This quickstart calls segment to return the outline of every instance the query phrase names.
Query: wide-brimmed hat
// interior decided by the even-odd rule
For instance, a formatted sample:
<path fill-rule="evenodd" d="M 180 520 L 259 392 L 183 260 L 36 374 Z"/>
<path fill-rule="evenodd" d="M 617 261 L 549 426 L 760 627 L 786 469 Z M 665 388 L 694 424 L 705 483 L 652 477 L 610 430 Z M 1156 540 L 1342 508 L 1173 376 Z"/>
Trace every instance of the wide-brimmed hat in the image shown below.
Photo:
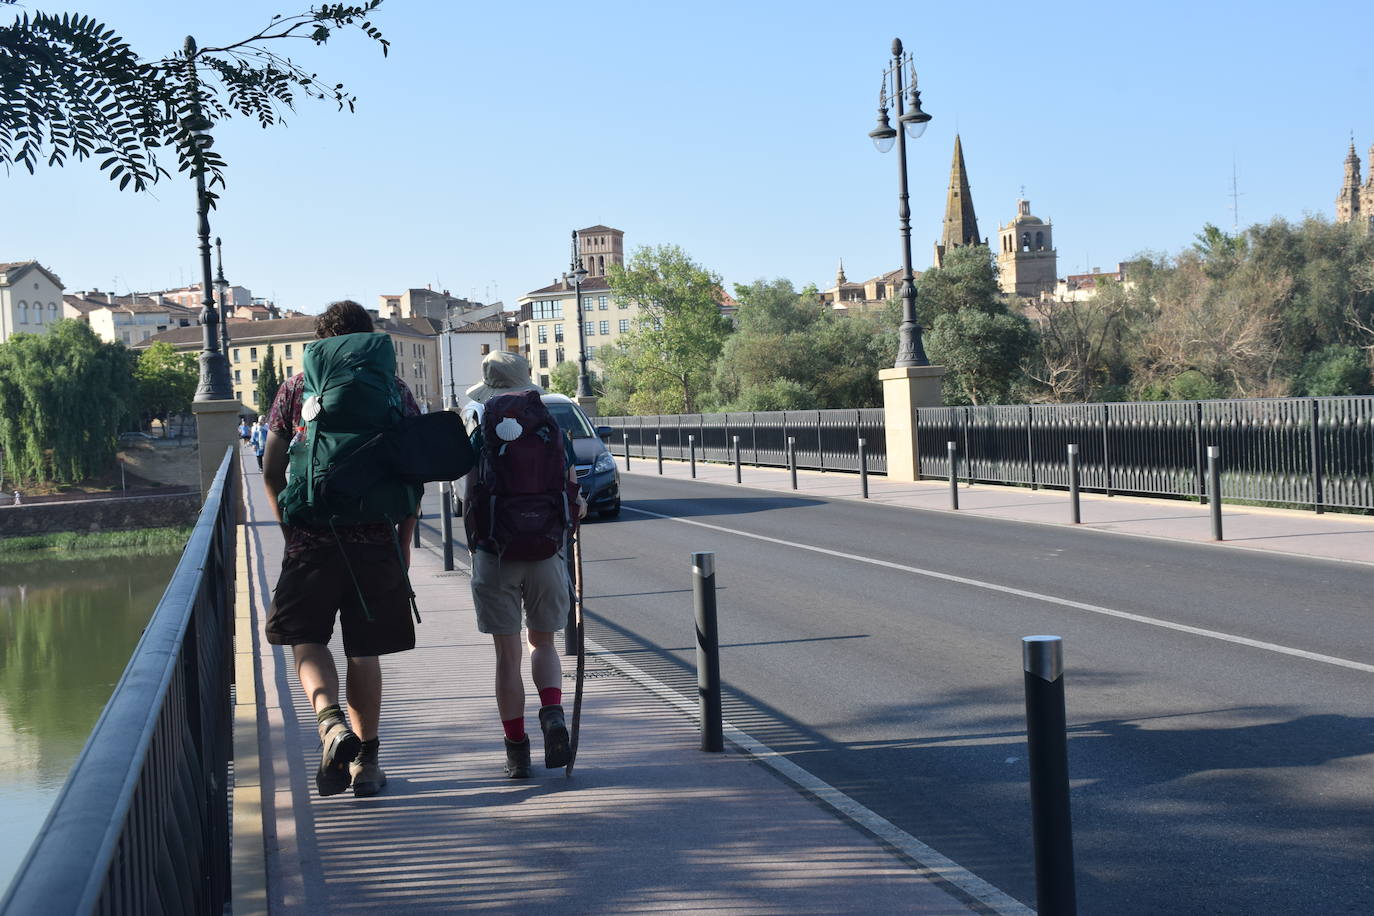
<path fill-rule="evenodd" d="M 545 393 L 542 388 L 531 381 L 529 365 L 526 359 L 519 354 L 507 351 L 493 351 L 485 357 L 482 364 L 483 374 L 483 381 L 469 387 L 464 394 L 472 400 L 481 403 L 496 395 L 530 390 Z"/>

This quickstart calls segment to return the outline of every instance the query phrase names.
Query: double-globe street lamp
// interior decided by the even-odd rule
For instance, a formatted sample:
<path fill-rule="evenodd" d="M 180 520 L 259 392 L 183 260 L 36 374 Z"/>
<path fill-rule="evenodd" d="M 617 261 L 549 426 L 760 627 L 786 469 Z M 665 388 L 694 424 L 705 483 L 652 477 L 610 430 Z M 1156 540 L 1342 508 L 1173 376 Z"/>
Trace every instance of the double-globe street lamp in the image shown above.
<path fill-rule="evenodd" d="M 900 38 L 892 42 L 892 63 L 883 71 L 877 127 L 868 134 L 881 154 L 890 151 L 895 141 L 898 152 L 899 176 L 899 215 L 903 254 L 903 269 L 901 293 L 903 316 L 899 330 L 899 346 L 894 366 L 898 368 L 930 366 L 923 348 L 921 332 L 916 313 L 916 293 L 912 265 L 910 217 L 906 153 L 906 135 L 916 140 L 923 134 L 931 117 L 921 107 L 914 62 L 910 54 L 904 51 Z M 888 98 L 894 101 L 898 127 L 894 130 L 888 119 Z M 908 68 L 910 75 L 909 95 L 904 106 L 903 73 Z"/>
<path fill-rule="evenodd" d="M 199 384 L 193 400 L 198 402 L 230 400 L 233 396 L 227 359 L 219 347 L 219 316 L 215 306 L 211 266 L 208 216 L 210 200 L 207 190 L 203 158 L 214 142 L 208 130 L 212 123 L 203 114 L 195 61 L 197 47 L 193 38 L 188 36 L 185 42 L 192 113 L 184 124 L 190 135 L 189 142 L 195 151 L 193 172 L 196 184 L 198 233 L 201 266 L 203 346 L 199 356 Z"/>
<path fill-rule="evenodd" d="M 587 353 L 581 284 L 588 274 L 581 261 L 578 234 L 575 229 L 572 233 L 572 250 L 570 270 L 564 274 L 564 280 L 574 287 L 579 347 L 579 372 L 576 391 L 577 399 L 593 397 L 587 367 Z"/>

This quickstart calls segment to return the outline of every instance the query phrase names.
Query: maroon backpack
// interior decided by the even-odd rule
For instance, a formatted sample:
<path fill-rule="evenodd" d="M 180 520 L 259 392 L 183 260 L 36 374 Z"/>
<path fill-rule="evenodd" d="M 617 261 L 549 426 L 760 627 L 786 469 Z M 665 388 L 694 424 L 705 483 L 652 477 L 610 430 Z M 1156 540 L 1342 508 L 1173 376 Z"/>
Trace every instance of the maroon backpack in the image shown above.
<path fill-rule="evenodd" d="M 570 486 L 561 431 L 535 390 L 495 396 L 485 403 L 482 425 L 482 451 L 478 462 L 475 486 L 469 495 L 468 534 L 474 545 L 492 549 L 505 560 L 541 560 L 553 556 L 563 545 L 575 519 L 570 500 Z"/>

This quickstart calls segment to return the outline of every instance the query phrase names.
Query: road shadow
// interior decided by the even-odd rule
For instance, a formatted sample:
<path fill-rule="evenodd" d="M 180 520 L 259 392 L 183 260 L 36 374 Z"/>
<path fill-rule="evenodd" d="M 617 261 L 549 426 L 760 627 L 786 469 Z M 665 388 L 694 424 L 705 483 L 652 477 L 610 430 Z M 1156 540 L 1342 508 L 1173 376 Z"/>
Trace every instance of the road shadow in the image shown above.
<path fill-rule="evenodd" d="M 734 497 L 726 498 L 638 499 L 623 502 L 623 510 L 642 510 L 624 512 L 613 522 L 642 521 L 654 516 L 641 514 L 647 512 L 676 517 L 698 517 L 738 515 L 794 508 L 809 508 L 828 504 L 822 500 L 793 497 Z"/>

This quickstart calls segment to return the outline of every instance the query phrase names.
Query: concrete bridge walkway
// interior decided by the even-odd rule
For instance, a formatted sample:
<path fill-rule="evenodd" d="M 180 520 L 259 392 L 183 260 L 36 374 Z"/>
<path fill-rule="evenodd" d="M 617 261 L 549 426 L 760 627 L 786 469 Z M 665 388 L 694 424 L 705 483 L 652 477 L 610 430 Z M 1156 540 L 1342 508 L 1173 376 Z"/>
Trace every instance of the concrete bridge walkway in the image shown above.
<path fill-rule="evenodd" d="M 290 654 L 265 643 L 261 627 L 280 565 L 281 536 L 266 506 L 259 473 L 245 469 L 247 512 L 240 579 L 234 826 L 235 915 L 350 911 L 608 914 L 675 912 L 707 914 L 962 913 L 988 910 L 853 824 L 836 816 L 731 744 L 723 754 L 701 753 L 695 721 L 601 657 L 589 656 L 581 747 L 574 776 L 537 766 L 533 780 L 504 779 L 502 733 L 492 697 L 493 657 L 490 639 L 476 631 L 466 570 L 445 573 L 431 527 L 410 571 L 423 618 L 415 651 L 386 658 L 381 757 L 390 784 L 378 798 L 316 797 L 313 774 L 319 760 L 314 718 L 296 682 Z M 565 658 L 565 703 L 571 713 L 572 664 Z M 541 762 L 533 699 L 526 720 L 535 724 L 535 764 Z M 426 512 L 438 506 L 431 493 Z"/>

